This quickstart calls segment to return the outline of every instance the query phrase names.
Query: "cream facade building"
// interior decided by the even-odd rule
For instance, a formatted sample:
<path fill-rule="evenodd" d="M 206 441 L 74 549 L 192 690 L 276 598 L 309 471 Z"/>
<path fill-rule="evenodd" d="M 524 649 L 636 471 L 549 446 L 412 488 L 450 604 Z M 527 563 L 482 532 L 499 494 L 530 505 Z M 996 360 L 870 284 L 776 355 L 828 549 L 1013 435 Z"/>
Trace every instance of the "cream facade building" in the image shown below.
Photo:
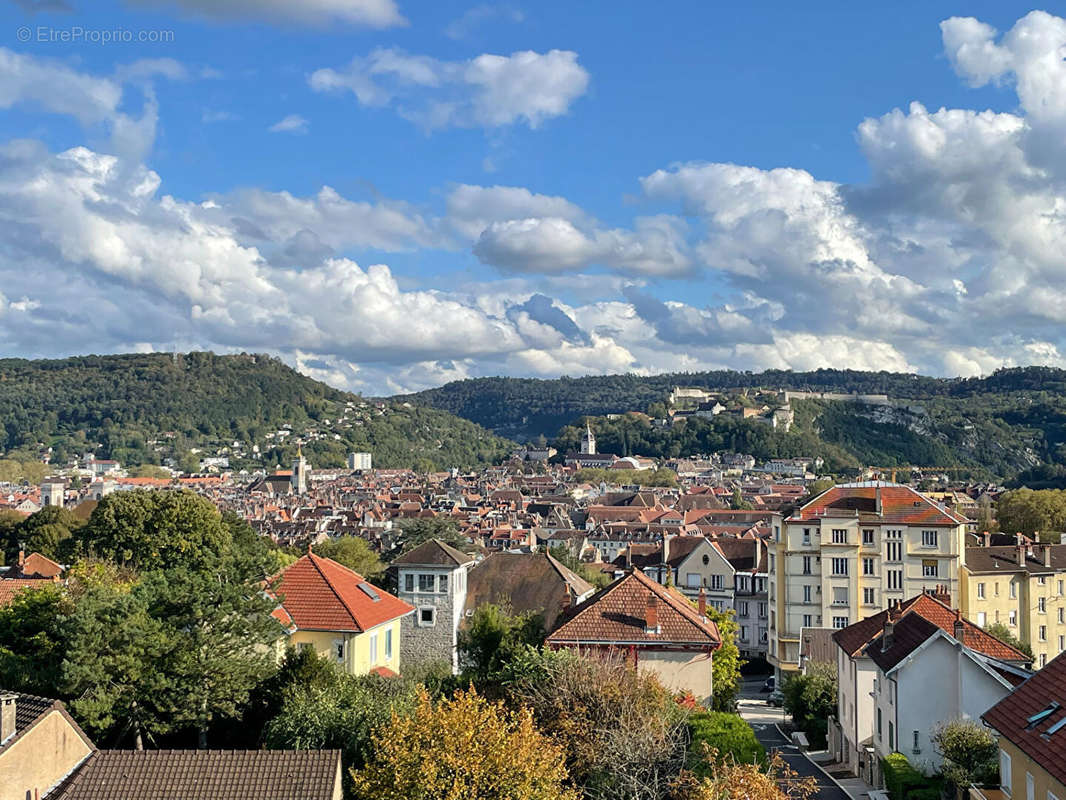
<path fill-rule="evenodd" d="M 945 596 L 949 605 L 957 605 L 959 596 L 959 570 L 965 559 L 966 519 L 907 486 L 882 482 L 861 482 L 835 486 L 803 505 L 787 520 L 769 545 L 769 637 L 767 658 L 777 674 L 798 670 L 802 629 L 814 627 L 843 628 L 888 607 L 890 603 L 933 590 Z"/>

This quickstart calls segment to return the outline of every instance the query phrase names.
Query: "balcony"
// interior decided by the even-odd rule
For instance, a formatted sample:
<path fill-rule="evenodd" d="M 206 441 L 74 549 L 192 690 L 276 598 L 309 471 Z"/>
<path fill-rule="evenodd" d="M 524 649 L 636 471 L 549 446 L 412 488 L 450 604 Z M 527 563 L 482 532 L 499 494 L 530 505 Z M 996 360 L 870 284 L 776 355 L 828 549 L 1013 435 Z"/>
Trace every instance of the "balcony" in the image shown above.
<path fill-rule="evenodd" d="M 978 787 L 972 783 L 967 793 L 968 800 L 1011 800 L 1011 795 L 1005 792 L 1000 787 Z"/>

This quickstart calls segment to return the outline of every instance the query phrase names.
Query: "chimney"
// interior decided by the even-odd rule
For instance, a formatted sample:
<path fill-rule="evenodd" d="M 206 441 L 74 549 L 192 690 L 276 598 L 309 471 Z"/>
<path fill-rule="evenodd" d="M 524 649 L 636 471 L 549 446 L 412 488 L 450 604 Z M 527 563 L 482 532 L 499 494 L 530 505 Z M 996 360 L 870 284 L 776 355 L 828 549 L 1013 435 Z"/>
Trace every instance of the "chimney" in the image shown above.
<path fill-rule="evenodd" d="M 656 634 L 660 633 L 660 629 L 658 617 L 659 605 L 658 597 L 653 592 L 649 592 L 645 614 L 645 634 Z"/>
<path fill-rule="evenodd" d="M 1016 546 L 1021 546 L 1025 543 L 1025 538 L 1022 533 L 1018 532 L 1015 534 L 1016 542 Z"/>
<path fill-rule="evenodd" d="M 662 550 L 662 563 L 667 564 L 669 560 L 669 542 L 670 538 L 669 534 L 663 533 Z"/>
<path fill-rule="evenodd" d="M 1045 544 L 1043 551 L 1043 562 L 1045 568 L 1050 568 L 1051 566 L 1052 549 L 1050 544 Z"/>
<path fill-rule="evenodd" d="M 1022 567 L 1026 567 L 1026 547 L 1022 544 L 1018 544 L 1016 547 L 1016 556 L 1017 564 Z"/>
<path fill-rule="evenodd" d="M 891 609 L 883 625 L 883 632 L 881 642 L 881 648 L 882 652 L 886 651 L 892 646 L 894 638 L 894 629 L 895 625 Z"/>
<path fill-rule="evenodd" d="M 625 563 L 627 568 L 632 568 L 633 564 L 632 553 L 632 541 L 627 543 L 626 550 L 626 559 Z"/>
<path fill-rule="evenodd" d="M 698 599 L 698 609 L 701 616 L 706 616 L 707 605 L 706 600 L 706 594 L 704 589 L 701 585 L 699 592 Z"/>
<path fill-rule="evenodd" d="M 956 640 L 961 643 L 963 642 L 963 638 L 964 624 L 961 615 L 961 611 L 955 610 L 955 618 L 953 626 L 953 635 Z"/>
<path fill-rule="evenodd" d="M 883 514 L 882 495 L 882 491 L 880 481 L 875 488 L 875 511 L 879 516 Z"/>
<path fill-rule="evenodd" d="M 5 742 L 15 734 L 16 720 L 16 708 L 18 695 L 13 693 L 0 694 L 0 743 Z"/>
<path fill-rule="evenodd" d="M 24 550 L 20 547 L 18 555 L 18 565 L 21 569 L 25 562 L 25 555 Z"/>
<path fill-rule="evenodd" d="M 991 536 L 990 532 L 986 531 L 982 533 L 983 541 L 983 546 L 987 548 L 991 546 Z"/>

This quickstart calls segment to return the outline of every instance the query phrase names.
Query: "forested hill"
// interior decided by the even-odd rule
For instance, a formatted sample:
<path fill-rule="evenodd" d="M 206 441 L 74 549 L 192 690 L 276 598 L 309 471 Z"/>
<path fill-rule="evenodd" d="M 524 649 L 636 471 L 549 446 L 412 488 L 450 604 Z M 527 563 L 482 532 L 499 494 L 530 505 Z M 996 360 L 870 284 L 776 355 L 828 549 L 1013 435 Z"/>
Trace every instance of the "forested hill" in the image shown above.
<path fill-rule="evenodd" d="M 823 455 L 842 467 L 903 464 L 984 466 L 994 476 L 1007 477 L 1039 464 L 1066 464 L 1066 371 L 1040 367 L 1002 369 L 984 378 L 946 379 L 898 373 L 841 370 L 677 373 L 652 376 L 618 375 L 549 380 L 494 378 L 464 380 L 400 398 L 459 415 L 520 442 L 542 435 L 565 447 L 573 443 L 574 429 L 563 430 L 585 417 L 636 411 L 658 414 L 674 386 L 699 387 L 715 390 L 766 389 L 887 395 L 900 406 L 894 409 L 859 404 L 808 400 L 795 403 L 797 421 L 791 436 L 769 431 L 757 422 L 718 419 L 693 424 L 684 432 L 642 431 L 634 420 L 606 426 L 599 436 L 635 452 L 641 446 L 645 455 L 689 455 L 709 449 L 738 449 L 760 456 Z"/>
<path fill-rule="evenodd" d="M 53 360 L 0 359 L 0 446 L 6 459 L 38 458 L 43 448 L 52 447 L 53 464 L 88 451 L 129 464 L 157 464 L 170 457 L 189 468 L 205 456 L 225 455 L 238 465 L 251 467 L 287 464 L 296 448 L 291 439 L 302 434 L 315 437 L 304 451 L 315 467 L 341 466 L 350 451 L 372 451 L 375 466 L 441 469 L 497 461 L 511 444 L 466 420 L 438 410 L 403 405 L 402 401 L 374 403 L 308 378 L 270 356 L 190 353 L 93 356 Z M 287 437 L 275 436 L 287 424 L 293 432 Z M 262 460 L 253 459 L 252 446 L 259 446 Z"/>

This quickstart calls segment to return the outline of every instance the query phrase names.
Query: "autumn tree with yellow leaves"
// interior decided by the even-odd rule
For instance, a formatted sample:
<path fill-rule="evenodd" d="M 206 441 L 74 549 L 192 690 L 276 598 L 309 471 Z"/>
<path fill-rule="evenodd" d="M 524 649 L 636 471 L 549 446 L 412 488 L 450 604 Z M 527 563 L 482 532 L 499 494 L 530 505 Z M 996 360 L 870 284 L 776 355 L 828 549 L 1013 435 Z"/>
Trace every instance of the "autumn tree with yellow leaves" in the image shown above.
<path fill-rule="evenodd" d="M 411 716 L 393 715 L 391 723 L 374 734 L 372 755 L 364 769 L 352 772 L 354 797 L 369 800 L 577 800 L 578 794 L 567 785 L 567 772 L 560 748 L 536 729 L 531 713 L 525 709 L 510 711 L 500 703 L 490 702 L 471 689 L 434 704 L 427 692 L 420 690 L 415 711 Z"/>

